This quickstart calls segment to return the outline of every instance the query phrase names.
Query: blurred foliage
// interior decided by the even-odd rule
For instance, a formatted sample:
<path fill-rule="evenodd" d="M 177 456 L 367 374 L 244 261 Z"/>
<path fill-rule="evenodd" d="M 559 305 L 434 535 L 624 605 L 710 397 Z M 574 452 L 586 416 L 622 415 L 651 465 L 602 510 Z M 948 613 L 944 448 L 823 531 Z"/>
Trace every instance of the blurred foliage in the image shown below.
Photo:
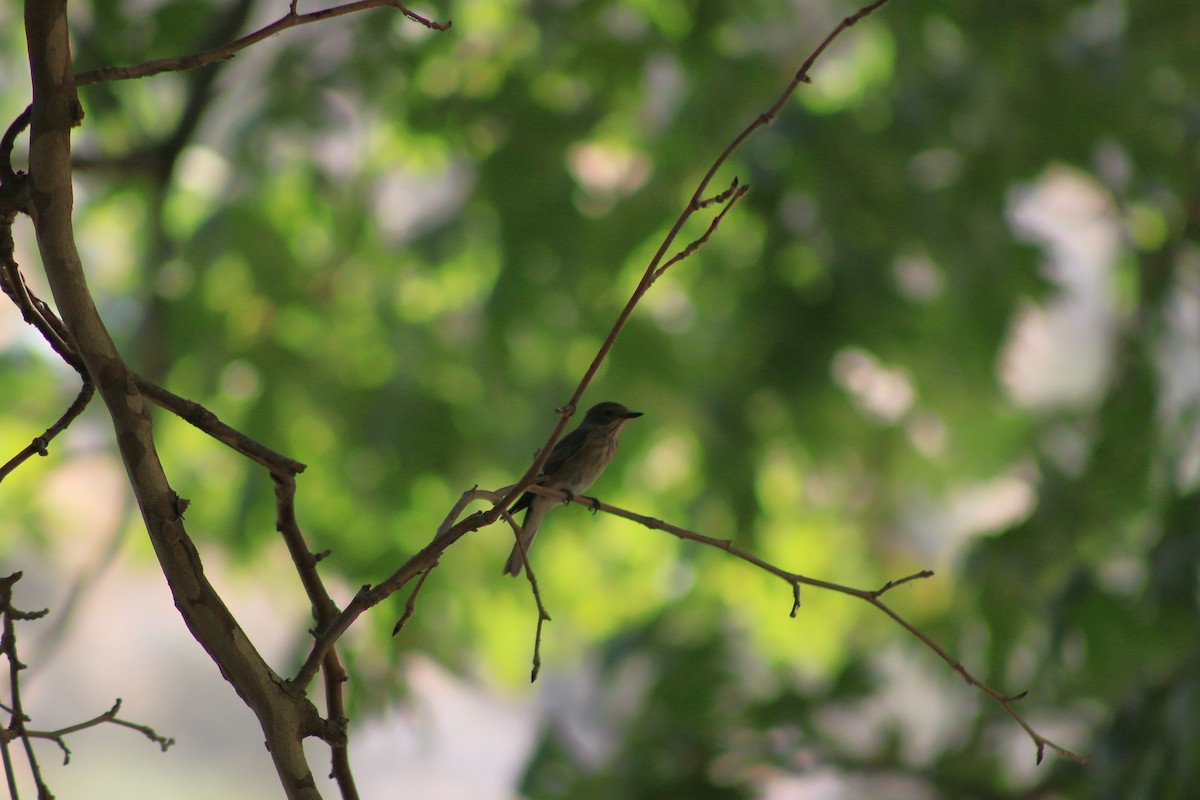
<path fill-rule="evenodd" d="M 753 187 L 706 247 L 667 273 L 636 312 L 585 400 L 617 399 L 643 412 L 596 491 L 604 499 L 723 538 L 812 576 L 868 588 L 930 565 L 938 577 L 897 590 L 892 602 L 1001 691 L 1031 690 L 1021 707 L 1044 733 L 1094 757 L 1086 768 L 1053 758 L 1033 771 L 1033 746 L 1000 710 L 967 693 L 945 666 L 864 604 L 810 590 L 795 621 L 788 588 L 724 557 L 574 507 L 554 513 L 534 557 L 551 615 L 542 655 L 560 670 L 595 659 L 609 676 L 636 662 L 649 665 L 644 697 L 600 763 L 585 763 L 551 725 L 525 779 L 531 797 L 742 797 L 759 783 L 833 772 L 856 781 L 862 796 L 1184 798 L 1200 780 L 1200 380 L 1200 16 L 1193 2 L 894 3 L 842 36 L 775 123 L 754 137 L 717 176 L 716 189 L 736 176 Z M 83 89 L 86 121 L 77 134 L 79 235 L 94 294 L 134 366 L 270 446 L 311 465 L 300 481 L 299 516 L 328 573 L 354 585 L 379 579 L 423 545 L 461 490 L 507 484 L 522 472 L 698 178 L 733 135 L 770 104 L 802 59 L 853 5 L 808 2 L 463 0 L 421 12 L 455 25 L 439 35 L 382 10 L 288 31 L 215 68 Z M 514 684 L 527 675 L 535 611 L 526 586 L 498 575 L 512 539 L 498 526 L 454 547 L 423 589 L 417 615 L 395 643 L 387 637 L 404 598 L 362 620 L 379 639 L 351 654 L 358 701 L 401 690 L 382 677 L 401 650 L 419 648 L 493 683 Z M 281 565 L 268 478 L 172 418 L 161 417 L 161 450 L 202 549 L 228 548 L 252 570 Z M 71 7 L 79 70 L 196 51 L 280 15 L 287 4 L 171 0 L 141 5 L 108 0 Z M 72 379 L 11 311 L 0 320 L 0 446 L 13 453 L 50 424 L 75 391 Z M 108 446 L 95 408 L 55 448 L 5 483 L 0 543 L 55 537 L 39 484 L 79 451 Z M 888 712 L 886 651 L 933 682 L 937 702 L 958 708 L 949 724 Z M 1081 209 L 1064 230 L 1032 232 L 1017 219 L 1021 199 L 1060 184 Z M 28 101 L 19 24 L 4 9 L 2 111 L 11 119 Z M 1039 344 L 1061 358 L 1031 375 L 1030 321 L 1083 307 L 1092 326 L 1050 328 Z M 21 265 L 35 288 L 43 284 L 28 240 Z M 838 731 L 846 719 L 872 720 L 868 736 Z M 705 230 L 695 219 L 678 246 Z"/>

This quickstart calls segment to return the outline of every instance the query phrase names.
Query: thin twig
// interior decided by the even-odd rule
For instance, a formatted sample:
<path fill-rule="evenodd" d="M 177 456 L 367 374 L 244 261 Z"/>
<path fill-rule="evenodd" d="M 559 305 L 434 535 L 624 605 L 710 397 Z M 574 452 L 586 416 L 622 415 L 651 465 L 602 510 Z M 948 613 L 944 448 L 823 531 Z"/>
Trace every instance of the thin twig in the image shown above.
<path fill-rule="evenodd" d="M 526 575 L 529 579 L 529 588 L 532 592 L 534 602 L 538 604 L 538 630 L 534 631 L 533 642 L 533 665 L 529 670 L 529 681 L 531 685 L 538 679 L 538 675 L 541 671 L 541 626 L 551 621 L 550 616 L 541 600 L 541 593 L 538 589 L 538 579 L 530 568 L 528 558 L 526 564 Z"/>
<path fill-rule="evenodd" d="M 11 162 L 12 151 L 15 144 L 16 137 L 28 126 L 31 118 L 32 105 L 26 107 L 22 113 L 18 115 L 6 130 L 0 141 L 0 179 L 6 184 L 15 180 L 17 176 Z"/>
<path fill-rule="evenodd" d="M 3 763 L 11 800 L 19 800 L 19 793 L 17 788 L 15 771 L 8 744 L 8 737 L 0 731 L 0 757 Z"/>
<path fill-rule="evenodd" d="M 467 534 L 492 524 L 503 514 L 504 506 L 496 504 L 487 511 L 474 513 L 447 528 L 388 577 L 378 584 L 362 586 L 353 598 L 328 626 L 317 631 L 312 648 L 290 683 L 302 690 L 315 677 L 325 654 L 362 613 L 378 604 L 423 572 L 431 568 L 445 550 Z"/>
<path fill-rule="evenodd" d="M 538 617 L 536 627 L 534 648 L 530 679 L 531 683 L 536 682 L 539 674 L 541 665 L 540 648 L 543 628 L 543 624 L 552 620 L 542 604 L 540 594 L 536 592 L 536 582 L 533 576 L 529 575 L 531 585 L 535 588 L 534 595 L 538 608 Z M 530 569 L 526 565 L 527 575 Z"/>
<path fill-rule="evenodd" d="M 179 396 L 139 375 L 134 375 L 138 390 L 153 402 L 277 475 L 287 478 L 303 472 L 307 466 L 272 450 L 223 422 L 203 405 Z M 49 306 L 30 291 L 15 263 L 6 257 L 0 265 L 0 286 L 21 310 L 25 320 L 38 329 L 61 358 L 87 378 L 78 354 L 68 342 L 65 326 Z M 47 442 L 68 425 L 81 411 L 91 397 L 88 381 L 76 401 L 66 415 L 39 439 Z M 6 464 L 0 471 L 0 481 L 12 469 Z M 3 232 L 0 230 L 0 255 L 3 255 Z M 36 438 L 30 447 L 35 447 L 39 442 Z"/>
<path fill-rule="evenodd" d="M 601 511 L 633 521 L 653 530 L 661 530 L 679 538 L 719 549 L 787 582 L 794 592 L 791 616 L 795 617 L 799 607 L 799 586 L 804 585 L 833 591 L 863 600 L 881 611 L 932 651 L 962 677 L 966 683 L 992 698 L 1030 737 L 1037 748 L 1037 759 L 1039 764 L 1046 748 L 1079 763 L 1085 763 L 1089 757 L 1074 752 L 1051 741 L 1038 733 L 1014 707 L 1013 703 L 1025 696 L 1025 692 L 1015 696 L 1004 695 L 974 675 L 958 660 L 931 638 L 901 616 L 880 598 L 894 589 L 911 582 L 932 577 L 932 570 L 924 570 L 886 583 L 878 589 L 865 590 L 813 578 L 785 570 L 736 547 L 729 540 L 710 537 L 691 530 L 590 498 L 578 498 L 534 484 L 529 491 L 581 505 L 594 511 Z"/>
<path fill-rule="evenodd" d="M 331 774 L 338 786 L 343 800 L 358 800 L 359 795 L 349 760 L 347 732 L 348 725 L 343 688 L 348 678 L 336 649 L 331 647 L 322 660 L 322 668 L 326 705 L 326 727 L 323 739 L 329 744 L 331 753 Z"/>
<path fill-rule="evenodd" d="M 276 527 L 288 549 L 309 601 L 317 629 L 326 628 L 338 613 L 338 609 L 318 573 L 319 556 L 311 551 L 300 529 L 295 512 L 296 475 L 305 466 L 273 452 L 229 428 L 240 451 L 267 467 L 275 484 L 276 506 Z M 323 655 L 321 662 L 326 708 L 326 721 L 321 735 L 331 750 L 331 774 L 338 785 L 343 800 L 357 800 L 358 793 L 349 759 L 346 730 L 348 725 L 343 689 L 348 677 L 336 648 L 331 646 Z"/>
<path fill-rule="evenodd" d="M 165 752 L 176 743 L 174 737 L 165 737 L 158 734 L 152 727 L 132 722 L 115 717 L 107 720 L 109 723 L 130 729 L 141 733 L 149 739 L 160 746 L 161 751 Z"/>
<path fill-rule="evenodd" d="M 396 0 L 358 0 L 345 4 L 304 14 L 297 13 L 296 4 L 292 3 L 287 14 L 267 26 L 227 44 L 205 51 L 185 56 L 157 59 L 131 66 L 98 68 L 76 75 L 76 84 L 80 86 L 104 82 L 142 78 L 162 73 L 190 70 L 234 57 L 238 52 L 256 43 L 288 29 L 353 13 L 379 8 L 393 8 L 399 10 L 405 17 L 432 30 L 445 31 L 451 27 L 452 22 L 440 23 L 428 19 L 412 11 Z"/>
<path fill-rule="evenodd" d="M 808 73 L 818 58 L 841 33 L 886 4 L 889 0 L 876 0 L 852 15 L 843 19 L 809 55 L 787 85 L 767 111 L 759 115 L 738 134 L 716 158 L 694 190 L 689 200 L 651 258 L 640 280 L 581 379 L 568 402 L 556 410 L 560 418 L 532 463 L 521 477 L 496 505 L 508 508 L 518 495 L 530 487 L 578 406 L 584 394 L 614 345 L 617 338 L 640 300 L 670 263 L 660 269 L 661 264 L 685 225 L 694 213 L 715 203 L 723 202 L 732 193 L 737 199 L 745 192 L 734 193 L 739 183 L 735 179 L 730 188 L 714 197 L 704 198 L 705 193 L 718 170 L 755 131 L 771 122 L 802 83 L 811 82 Z M 698 242 L 697 247 L 709 238 L 727 209 L 727 205 Z M 694 252 L 695 248 L 685 248 L 686 254 L 671 260 L 675 263 Z M 488 512 L 489 522 L 494 522 L 499 514 Z"/>
<path fill-rule="evenodd" d="M 21 464 L 34 455 L 47 456 L 49 443 L 72 423 L 85 409 L 94 395 L 94 385 L 89 381 L 85 381 L 81 387 L 79 393 L 73 402 L 55 423 L 7 462 L 0 469 L 0 482 Z"/>
<path fill-rule="evenodd" d="M 19 673 L 27 667 L 17 658 L 15 621 L 19 619 L 32 619 L 45 615 L 46 611 L 36 612 L 20 612 L 12 604 L 13 588 L 23 575 L 20 571 L 0 579 L 0 616 L 2 620 L 2 633 L 0 637 L 0 649 L 8 662 L 9 678 L 10 724 L 4 733 L 19 739 L 25 752 L 26 760 L 38 791 L 39 798 L 52 796 L 43 780 L 39 764 L 26 727 L 29 717 L 24 713 L 20 690 Z M 6 749 L 6 769 L 9 764 L 8 754 Z"/>
<path fill-rule="evenodd" d="M 434 538 L 444 535 L 450 527 L 457 522 L 462 512 L 469 503 L 477 499 L 485 499 L 490 501 L 495 505 L 501 504 L 503 497 L 512 490 L 513 486 L 508 486 L 493 492 L 478 489 L 478 484 L 463 493 L 444 519 L 437 531 Z"/>
<path fill-rule="evenodd" d="M 106 723 L 112 723 L 139 731 L 158 744 L 165 752 L 175 741 L 159 735 L 150 727 L 116 718 L 122 702 L 118 698 L 109 710 L 91 719 L 51 731 L 29 729 L 30 717 L 24 712 L 20 690 L 19 673 L 27 667 L 18 659 L 15 622 L 39 619 L 47 614 L 48 610 L 25 612 L 18 610 L 12 603 L 14 586 L 23 574 L 17 572 L 0 579 L 0 631 L 0 652 L 8 662 L 10 705 L 0 704 L 0 708 L 9 714 L 11 722 L 0 731 L 0 748 L 10 794 L 13 799 L 18 797 L 13 760 L 8 744 L 11 739 L 20 739 L 40 799 L 53 797 L 43 779 L 38 761 L 32 746 L 32 739 L 46 739 L 56 742 L 63 753 L 64 765 L 70 761 L 70 751 L 64 738 L 70 734 Z"/>
<path fill-rule="evenodd" d="M 310 549 L 299 526 L 295 512 L 296 475 L 305 466 L 279 455 L 245 437 L 235 440 L 246 448 L 247 455 L 267 467 L 275 484 L 276 506 L 276 527 L 288 548 L 295 568 L 308 597 L 317 629 L 323 629 L 337 616 L 338 609 L 318 573 L 317 566 L 321 558 Z M 324 654 L 321 662 L 326 704 L 326 719 L 322 736 L 331 749 L 331 775 L 338 784 L 343 800 L 357 800 L 358 793 L 349 761 L 346 730 L 348 725 L 343 688 L 348 678 L 336 648 L 331 646 Z"/>
<path fill-rule="evenodd" d="M 809 72 L 819 57 L 841 33 L 886 4 L 889 0 L 875 0 L 852 15 L 843 19 L 809 55 L 771 106 L 745 127 L 716 158 L 697 185 L 688 203 L 682 211 L 650 260 L 641 279 L 579 383 L 566 407 L 576 407 L 613 346 L 617 338 L 637 304 L 659 275 L 659 266 L 692 214 L 714 202 L 716 198 L 705 200 L 704 195 L 717 172 L 753 133 L 772 122 L 801 84 L 810 82 Z M 560 422 L 552 439 L 556 439 L 565 424 L 565 420 Z M 520 488 L 525 490 L 528 486 L 523 477 Z"/>
<path fill-rule="evenodd" d="M 735 178 L 729 190 L 701 204 L 702 208 L 712 203 L 724 203 L 720 212 L 714 216 L 704 234 L 690 243 L 686 247 L 655 270 L 651 282 L 655 281 L 672 266 L 689 257 L 700 247 L 705 244 L 716 230 L 724 217 L 740 198 L 746 194 L 750 189 L 749 185 L 738 185 L 738 180 Z"/>
<path fill-rule="evenodd" d="M 530 677 L 531 683 L 536 682 L 541 666 L 540 648 L 544 623 L 552 620 L 543 602 L 536 575 L 528 558 L 528 551 L 521 537 L 521 529 L 509 512 L 505 509 L 503 516 L 513 530 L 515 538 L 515 544 L 521 556 L 524 570 L 538 613 Z"/>
<path fill-rule="evenodd" d="M 735 176 L 729 188 L 718 194 L 712 197 L 701 200 L 696 205 L 696 209 L 703 209 L 714 204 L 724 204 L 739 188 L 740 184 L 740 180 Z"/>
<path fill-rule="evenodd" d="M 407 621 L 412 616 L 415 611 L 415 604 L 417 596 L 433 569 L 439 563 L 435 561 L 431 568 L 420 573 L 420 576 L 414 588 L 406 602 L 404 611 L 394 626 L 392 633 L 393 638 L 399 633 Z"/>
<path fill-rule="evenodd" d="M 458 520 L 462 512 L 469 503 L 476 500 L 489 500 L 496 506 L 502 498 L 512 487 L 506 487 L 494 491 L 480 490 L 477 485 L 463 493 L 444 519 L 435 536 L 435 541 L 446 533 Z M 435 559 L 429 568 L 420 572 L 417 583 L 406 602 L 405 609 L 393 628 L 392 635 L 396 636 L 414 613 L 416 598 L 433 569 L 440 563 Z M 501 508 L 503 517 L 513 526 L 519 543 L 519 530 L 512 518 L 503 507 L 497 506 Z"/>
<path fill-rule="evenodd" d="M 65 737 L 69 734 L 108 723 L 138 731 L 155 743 L 165 752 L 176 743 L 173 738 L 161 736 L 151 727 L 121 719 L 116 716 L 122 704 L 122 700 L 118 698 L 110 709 L 91 719 L 52 731 L 27 731 L 26 736 L 56 741 L 64 753 L 64 765 L 68 764 L 70 759 L 70 751 L 65 744 Z"/>
<path fill-rule="evenodd" d="M 35 327 L 64 361 L 86 379 L 86 370 L 67 333 L 64 324 L 51 309 L 30 290 L 13 257 L 13 244 L 10 224 L 0 225 L 0 289 L 20 308 L 24 320 Z"/>

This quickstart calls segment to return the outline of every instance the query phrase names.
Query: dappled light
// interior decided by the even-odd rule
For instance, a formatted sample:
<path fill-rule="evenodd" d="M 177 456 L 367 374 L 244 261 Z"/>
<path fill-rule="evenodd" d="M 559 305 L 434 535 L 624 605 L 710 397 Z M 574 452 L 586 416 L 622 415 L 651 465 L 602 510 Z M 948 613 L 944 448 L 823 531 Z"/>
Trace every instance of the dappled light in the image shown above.
<path fill-rule="evenodd" d="M 5 236 L 0 238 L 0 608 L 5 752 L 19 765 L 18 794 L 291 797 L 794 799 L 1032 797 L 1060 800 L 1186 796 L 1200 780 L 1200 536 L 1200 134 L 1194 13 L 1186 3 L 930 7 L 893 2 L 631 0 L 617 3 L 465 0 L 436 4 L 168 1 L 72 6 L 57 27 L 25 29 L 17 7 L 0 10 L 0 178 Z M 546 477 L 554 447 L 606 399 L 639 411 L 607 468 L 577 494 Z M 500 574 L 528 516 L 510 510 L 526 490 L 549 510 L 515 580 Z M 68 51 L 83 117 L 39 71 Z M 25 8 L 35 21 L 59 14 L 50 0 Z"/>

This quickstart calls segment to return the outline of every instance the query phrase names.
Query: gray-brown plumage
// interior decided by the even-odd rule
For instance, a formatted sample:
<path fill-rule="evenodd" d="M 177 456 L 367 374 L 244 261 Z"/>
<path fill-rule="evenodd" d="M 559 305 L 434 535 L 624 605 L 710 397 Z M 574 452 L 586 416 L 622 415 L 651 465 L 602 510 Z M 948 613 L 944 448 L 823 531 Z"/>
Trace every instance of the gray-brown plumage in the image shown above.
<path fill-rule="evenodd" d="M 616 450 L 620 433 L 626 422 L 641 415 L 616 402 L 602 402 L 589 409 L 579 426 L 559 440 L 552 450 L 536 480 L 539 485 L 577 496 L 587 490 L 608 466 Z M 527 508 L 519 539 L 527 555 L 544 515 L 560 501 L 555 498 L 527 492 L 509 510 L 513 513 Z M 515 544 L 504 568 L 504 574 L 519 576 L 524 566 L 520 550 Z"/>

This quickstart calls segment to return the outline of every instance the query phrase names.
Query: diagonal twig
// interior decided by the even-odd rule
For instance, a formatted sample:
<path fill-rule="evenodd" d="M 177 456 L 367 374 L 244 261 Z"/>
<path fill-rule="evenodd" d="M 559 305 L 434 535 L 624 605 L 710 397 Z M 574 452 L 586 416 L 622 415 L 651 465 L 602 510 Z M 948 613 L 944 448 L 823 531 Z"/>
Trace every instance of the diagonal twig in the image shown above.
<path fill-rule="evenodd" d="M 189 70 L 232 58 L 240 51 L 269 37 L 291 28 L 353 13 L 379 8 L 396 8 L 407 18 L 433 30 L 440 31 L 448 30 L 452 23 L 440 23 L 421 16 L 396 0 L 358 0 L 305 14 L 297 13 L 296 3 L 292 2 L 287 14 L 262 28 L 227 44 L 190 55 L 157 59 L 130 66 L 93 69 L 76 75 L 76 84 L 80 86 L 105 82 L 141 78 L 163 73 Z"/>
<path fill-rule="evenodd" d="M 654 271 L 652 280 L 656 280 L 671 267 L 689 257 L 700 247 L 706 243 L 716 230 L 725 216 L 732 208 L 750 189 L 749 185 L 744 184 L 740 185 L 736 177 L 730 188 L 715 197 L 702 202 L 698 207 L 702 209 L 714 203 L 719 203 L 723 204 L 721 211 L 714 216 L 705 232 L 698 238 L 690 243 Z"/>
<path fill-rule="evenodd" d="M 415 605 L 417 596 L 434 568 L 439 564 L 435 561 L 431 568 L 420 573 L 418 580 L 405 605 L 404 611 L 394 626 L 392 636 L 398 635 L 407 621 L 412 616 L 415 611 Z"/>
<path fill-rule="evenodd" d="M 738 185 L 736 179 L 727 191 L 706 199 L 705 193 L 717 172 L 753 133 L 772 122 L 801 84 L 810 82 L 809 72 L 818 59 L 839 35 L 886 4 L 890 0 L 874 0 L 840 22 L 806 58 L 789 82 L 766 111 L 760 114 L 736 135 L 712 163 L 649 262 L 638 284 L 623 308 L 567 403 L 555 410 L 560 418 L 532 463 L 521 477 L 496 504 L 508 508 L 520 493 L 528 489 L 541 469 L 587 389 L 614 345 L 617 338 L 643 296 L 670 264 L 660 266 L 686 224 L 694 213 L 716 203 L 730 202 L 710 225 L 709 229 L 694 246 L 687 249 L 671 262 L 676 263 L 707 241 L 732 203 L 741 197 L 745 190 L 737 191 Z M 489 521 L 495 522 L 499 515 L 488 512 Z"/>
<path fill-rule="evenodd" d="M 503 513 L 504 518 L 511 528 L 514 534 L 515 545 L 520 553 L 524 570 L 538 613 L 536 626 L 530 678 L 531 683 L 536 682 L 540 672 L 541 662 L 540 649 L 544 624 L 552 620 L 543 602 L 536 575 L 529 560 L 527 548 L 521 537 L 521 528 L 506 508 Z"/>
<path fill-rule="evenodd" d="M 876 0 L 841 21 L 809 55 L 770 107 L 758 116 L 733 138 L 713 162 L 694 190 L 690 200 L 680 214 L 650 260 L 639 283 L 614 324 L 609 334 L 581 379 L 567 406 L 574 409 L 607 356 L 629 317 L 641 298 L 658 277 L 660 265 L 686 223 L 695 212 L 711 204 L 714 200 L 706 200 L 704 195 L 717 172 L 753 133 L 772 122 L 801 84 L 810 82 L 809 73 L 817 60 L 839 35 L 886 4 L 889 0 Z M 559 423 L 556 435 L 566 423 Z"/>
<path fill-rule="evenodd" d="M 53 425 L 0 467 L 0 482 L 23 463 L 34 455 L 47 456 L 49 443 L 62 432 L 80 415 L 90 402 L 94 395 L 94 385 L 89 381 L 84 381 L 74 401 Z"/>

